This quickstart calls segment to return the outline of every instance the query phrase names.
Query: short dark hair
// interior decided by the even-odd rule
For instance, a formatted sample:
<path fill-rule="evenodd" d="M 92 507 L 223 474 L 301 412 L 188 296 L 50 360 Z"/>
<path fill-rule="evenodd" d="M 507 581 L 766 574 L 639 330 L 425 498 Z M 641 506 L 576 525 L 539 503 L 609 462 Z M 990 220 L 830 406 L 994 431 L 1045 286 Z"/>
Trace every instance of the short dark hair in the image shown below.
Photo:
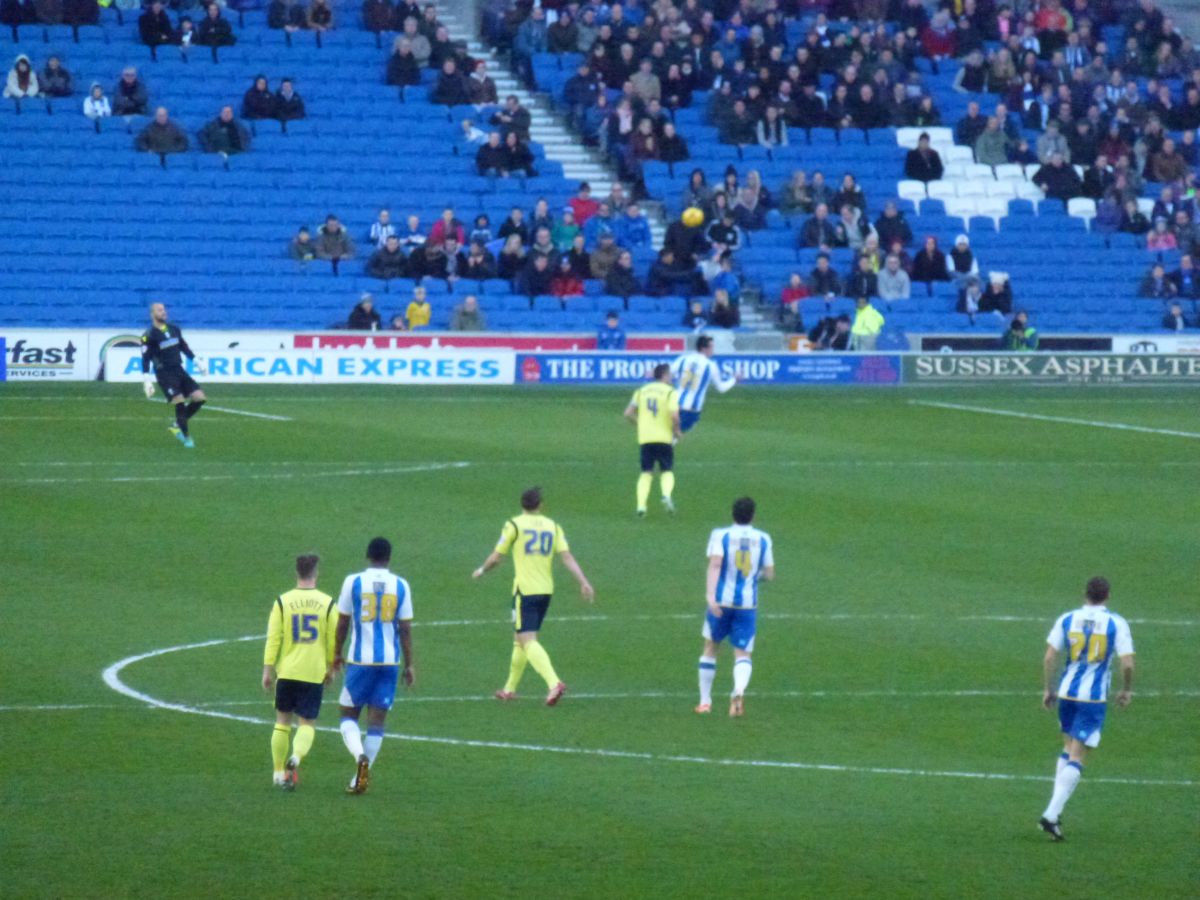
<path fill-rule="evenodd" d="M 656 380 L 661 380 L 670 370 L 670 364 L 666 363 L 658 363 L 653 370 L 653 378 Z"/>
<path fill-rule="evenodd" d="M 1090 579 L 1087 583 L 1085 594 L 1090 603 L 1099 604 L 1104 602 L 1108 599 L 1110 592 L 1110 585 L 1107 579 L 1103 577 L 1098 576 Z"/>
<path fill-rule="evenodd" d="M 701 351 L 711 346 L 712 342 L 711 336 L 706 335 L 702 335 L 697 338 L 695 346 L 697 351 Z"/>
<path fill-rule="evenodd" d="M 749 525 L 753 520 L 756 509 L 755 501 L 749 497 L 740 497 L 733 502 L 732 509 L 732 515 L 736 524 L 743 525 Z"/>
<path fill-rule="evenodd" d="M 542 490 L 538 485 L 527 489 L 521 494 L 520 503 L 523 510 L 531 512 L 539 508 L 542 503 Z"/>
<path fill-rule="evenodd" d="M 390 560 L 392 551 L 391 543 L 386 538 L 380 537 L 375 537 L 369 543 L 366 553 L 366 557 L 370 562 L 387 564 Z"/>
<path fill-rule="evenodd" d="M 308 579 L 313 577 L 316 571 L 319 561 L 319 556 L 316 554 L 304 554 L 296 557 L 295 564 L 296 572 L 299 578 L 304 579 Z"/>

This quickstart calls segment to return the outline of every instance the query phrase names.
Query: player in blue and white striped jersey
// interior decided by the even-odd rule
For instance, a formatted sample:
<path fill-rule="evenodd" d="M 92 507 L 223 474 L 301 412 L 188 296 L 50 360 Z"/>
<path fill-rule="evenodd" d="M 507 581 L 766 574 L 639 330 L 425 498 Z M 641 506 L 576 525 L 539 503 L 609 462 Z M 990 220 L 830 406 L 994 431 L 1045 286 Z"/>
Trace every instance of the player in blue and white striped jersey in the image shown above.
<path fill-rule="evenodd" d="M 1125 619 L 1106 608 L 1110 588 L 1107 579 L 1098 577 L 1090 579 L 1086 588 L 1086 603 L 1082 608 L 1065 613 L 1057 619 L 1049 634 L 1043 663 L 1044 677 L 1043 705 L 1049 710 L 1056 701 L 1065 745 L 1059 758 L 1052 797 L 1038 824 L 1056 841 L 1063 840 L 1060 817 L 1063 809 L 1082 776 L 1083 762 L 1087 749 L 1098 747 L 1107 706 L 1107 699 L 1113 656 L 1118 658 L 1124 684 L 1117 697 L 1118 706 L 1125 707 L 1131 702 L 1134 665 L 1134 649 L 1130 629 Z M 1061 676 L 1057 676 L 1060 653 L 1067 654 L 1067 662 Z"/>
<path fill-rule="evenodd" d="M 393 704 L 402 664 L 404 684 L 411 686 L 414 680 L 411 629 L 413 614 L 411 589 L 404 579 L 388 570 L 392 550 L 390 542 L 383 538 L 373 538 L 367 549 L 368 569 L 345 578 L 338 602 L 335 669 L 346 663 L 345 683 L 339 699 L 341 716 L 340 729 L 345 745 L 357 762 L 357 772 L 348 789 L 349 793 L 363 793 L 367 788 L 370 770 L 382 744 L 386 716 Z M 364 704 L 368 709 L 368 731 L 364 739 L 357 722 Z M 348 634 L 350 638 L 348 659 L 342 655 Z"/>
<path fill-rule="evenodd" d="M 695 352 L 686 353 L 676 359 L 671 365 L 671 374 L 679 393 L 680 411 L 680 427 L 682 432 L 687 432 L 698 422 L 708 389 L 713 386 L 721 393 L 725 393 L 737 383 L 737 378 L 723 379 L 718 365 L 712 358 L 714 351 L 712 337 L 703 335 L 697 338 Z"/>
<path fill-rule="evenodd" d="M 699 666 L 700 701 L 695 712 L 710 713 L 712 687 L 716 670 L 716 656 L 720 643 L 728 638 L 734 653 L 733 687 L 729 716 L 743 716 L 745 692 L 752 672 L 751 655 L 755 638 L 759 580 L 772 580 L 775 575 L 772 538 L 766 533 L 751 526 L 756 510 L 754 499 L 743 497 L 734 501 L 732 511 L 735 525 L 716 529 L 711 533 L 707 553 L 709 561 L 706 592 L 707 612 L 702 632 L 705 643 Z"/>

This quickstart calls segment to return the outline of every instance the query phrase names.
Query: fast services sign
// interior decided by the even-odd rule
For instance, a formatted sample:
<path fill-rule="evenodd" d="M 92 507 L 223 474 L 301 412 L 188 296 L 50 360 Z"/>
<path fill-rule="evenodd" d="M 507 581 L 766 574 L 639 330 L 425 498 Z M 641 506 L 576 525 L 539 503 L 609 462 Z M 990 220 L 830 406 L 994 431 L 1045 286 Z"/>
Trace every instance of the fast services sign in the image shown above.
<path fill-rule="evenodd" d="M 1139 353 L 1129 354 L 1012 353 L 1004 354 L 939 354 L 910 354 L 904 357 L 904 381 L 909 384 L 952 384 L 989 383 L 1111 385 L 1200 385 L 1200 355 Z"/>
<path fill-rule="evenodd" d="M 88 353 L 89 339 L 87 330 L 46 329 L 42 330 L 14 329 L 0 332 L 0 341 L 4 347 L 4 369 L 9 381 L 86 380 L 90 367 Z"/>
<path fill-rule="evenodd" d="M 312 384 L 345 384 L 512 385 L 514 378 L 514 354 L 507 351 L 468 352 L 427 350 L 411 352 L 355 350 L 280 350 L 260 351 L 233 349 L 198 354 L 208 371 L 198 379 L 211 383 Z M 142 377 L 140 350 L 114 347 L 108 354 L 105 367 L 105 380 L 117 382 L 141 381 Z"/>

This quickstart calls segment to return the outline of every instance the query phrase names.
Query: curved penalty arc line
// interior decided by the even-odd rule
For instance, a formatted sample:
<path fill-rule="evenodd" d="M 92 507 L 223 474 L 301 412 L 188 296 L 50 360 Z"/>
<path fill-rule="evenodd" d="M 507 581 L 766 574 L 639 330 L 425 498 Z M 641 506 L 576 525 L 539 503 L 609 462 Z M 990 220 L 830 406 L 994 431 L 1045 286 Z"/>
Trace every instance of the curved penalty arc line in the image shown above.
<path fill-rule="evenodd" d="M 795 761 L 738 759 L 598 748 L 573 747 L 517 742 L 390 733 L 386 737 L 407 742 L 484 749 L 651 762 L 803 771 L 1018 782 L 1046 782 L 1054 780 L 1045 776 L 1014 774 L 815 763 Z M 174 653 L 240 642 L 262 640 L 261 634 L 233 638 L 224 638 L 160 648 L 122 658 L 102 671 L 102 680 L 113 691 L 150 707 L 223 720 L 256 725 L 269 725 L 271 720 L 162 700 L 130 686 L 121 679 L 122 672 L 136 663 Z M 1178 787 L 1198 787 L 1200 782 L 1187 780 L 1143 779 L 1099 777 L 1089 779 L 1089 783 L 1124 785 Z M 338 729 L 319 725 L 316 730 L 338 734 Z"/>

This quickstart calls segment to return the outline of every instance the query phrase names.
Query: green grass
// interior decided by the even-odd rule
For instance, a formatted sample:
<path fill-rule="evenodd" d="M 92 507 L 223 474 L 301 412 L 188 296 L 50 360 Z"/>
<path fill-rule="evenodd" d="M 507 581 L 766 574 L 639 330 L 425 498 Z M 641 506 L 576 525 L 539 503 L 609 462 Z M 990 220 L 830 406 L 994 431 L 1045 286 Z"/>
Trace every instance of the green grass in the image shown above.
<path fill-rule="evenodd" d="M 211 387 L 215 404 L 293 417 L 280 423 L 205 411 L 193 423 L 197 449 L 187 453 L 167 435 L 164 405 L 141 401 L 137 387 L 11 385 L 0 388 L 0 556 L 5 624 L 0 669 L 0 895 L 18 897 L 304 896 L 515 897 L 1084 897 L 1095 893 L 1162 898 L 1199 894 L 1200 788 L 1103 780 L 1200 782 L 1196 572 L 1198 441 L 912 406 L 920 398 L 1200 432 L 1197 394 L 1169 390 L 737 391 L 711 400 L 703 422 L 678 449 L 678 517 L 634 521 L 635 441 L 620 415 L 628 390 L 455 390 Z M 390 715 L 390 732 L 441 741 L 387 740 L 367 796 L 342 795 L 353 764 L 335 733 L 320 733 L 295 795 L 270 788 L 269 726 L 152 708 L 109 690 L 100 673 L 114 661 L 160 647 L 260 633 L 296 552 L 322 553 L 322 586 L 332 593 L 377 532 L 389 536 L 415 595 L 418 686 Z M 1034 828 L 1052 776 L 1058 738 L 1055 719 L 1038 708 L 1040 654 L 1049 625 L 1097 572 L 1114 581 L 1113 607 L 1134 621 L 1140 695 L 1128 710 L 1115 711 L 1066 815 L 1069 843 L 1051 846 Z M 741 492 L 759 498 L 759 524 L 775 536 L 779 580 L 766 589 L 746 719 L 693 715 L 706 538 Z M 509 570 L 471 582 L 522 488 L 538 482 L 598 591 L 595 609 L 585 608 L 564 571 L 543 641 L 575 695 L 549 711 L 531 670 L 518 705 L 444 698 L 487 697 L 507 674 Z M 262 646 L 249 640 L 157 656 L 127 667 L 124 682 L 157 698 L 268 721 L 271 705 L 258 687 Z M 869 767 L 1014 775 L 1012 781 L 871 773 Z M 720 765 L 679 758 L 832 764 L 852 771 Z M 539 745 L 586 752 L 556 753 L 451 742 Z M 382 472 L 415 464 L 453 461 L 464 469 Z M 722 656 L 716 694 L 727 693 L 732 667 Z M 74 711 L 13 708 L 80 703 Z M 321 722 L 337 724 L 328 701 Z"/>

